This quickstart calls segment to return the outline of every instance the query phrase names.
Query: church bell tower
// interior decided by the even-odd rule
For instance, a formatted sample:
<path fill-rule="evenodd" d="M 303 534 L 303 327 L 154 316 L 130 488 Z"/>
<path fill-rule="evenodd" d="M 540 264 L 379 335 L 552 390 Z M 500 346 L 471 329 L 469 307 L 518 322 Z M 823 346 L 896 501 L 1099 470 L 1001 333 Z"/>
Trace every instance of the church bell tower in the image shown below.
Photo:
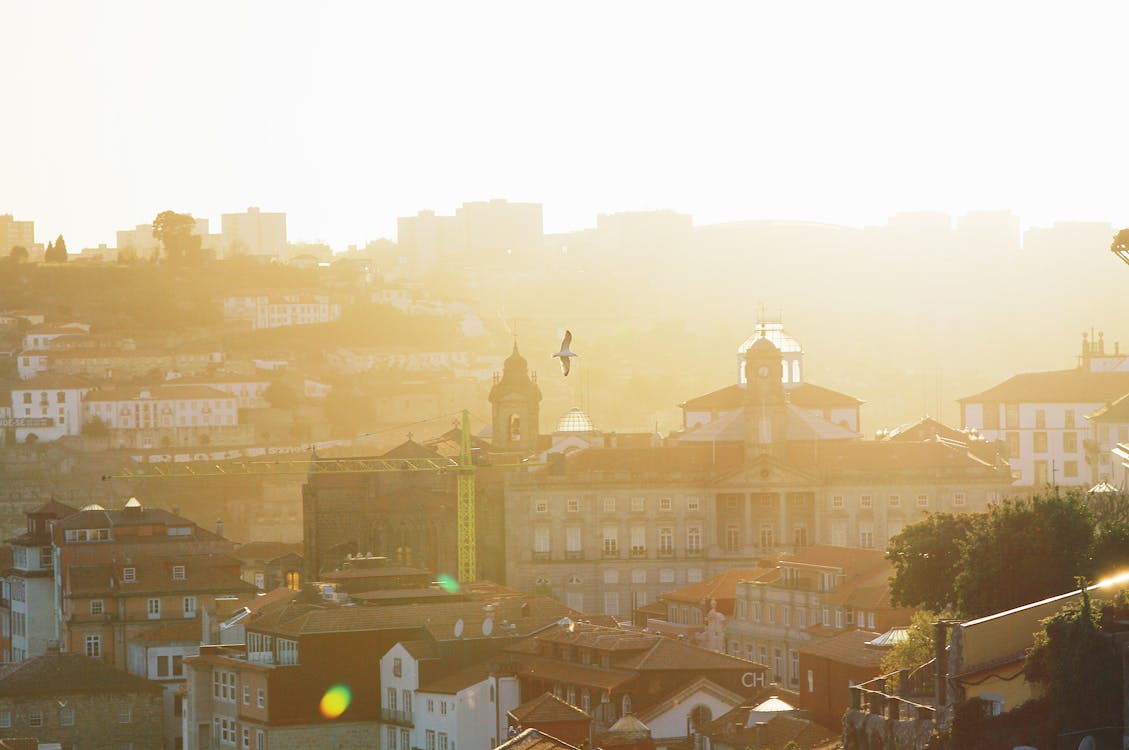
<path fill-rule="evenodd" d="M 786 420 L 786 400 L 783 381 L 783 358 L 779 349 L 766 338 L 760 338 L 746 352 L 745 370 L 746 376 L 744 411 L 746 460 L 750 460 L 761 454 L 778 454 L 782 449 L 785 438 Z"/>
<path fill-rule="evenodd" d="M 505 360 L 501 377 L 496 376 L 489 397 L 492 407 L 492 443 L 496 451 L 530 453 L 536 451 L 539 435 L 539 405 L 542 399 L 542 395 L 536 383 L 536 375 L 529 375 L 527 362 L 520 354 L 515 340 L 512 355 Z"/>

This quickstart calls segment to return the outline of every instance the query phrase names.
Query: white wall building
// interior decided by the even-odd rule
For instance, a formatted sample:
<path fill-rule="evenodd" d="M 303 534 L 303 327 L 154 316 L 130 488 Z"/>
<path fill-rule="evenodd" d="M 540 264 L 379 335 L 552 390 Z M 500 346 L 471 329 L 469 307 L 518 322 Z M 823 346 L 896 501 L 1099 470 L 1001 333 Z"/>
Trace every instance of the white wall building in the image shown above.
<path fill-rule="evenodd" d="M 231 321 L 248 321 L 254 330 L 270 328 L 326 323 L 338 320 L 341 315 L 341 305 L 331 299 L 329 295 L 309 292 L 291 293 L 273 292 L 269 294 L 259 293 L 229 296 L 224 299 L 224 319 Z"/>
<path fill-rule="evenodd" d="M 257 207 L 250 207 L 243 213 L 222 214 L 221 219 L 221 241 L 223 257 L 229 258 L 234 256 L 245 255 L 264 257 L 285 258 L 287 253 L 286 214 L 263 212 Z"/>
<path fill-rule="evenodd" d="M 54 440 L 64 436 L 82 434 L 82 400 L 91 389 L 91 385 L 76 377 L 59 374 L 41 374 L 25 381 L 11 391 L 11 412 L 18 442 L 23 442 L 29 434 L 33 433 L 41 440 Z"/>

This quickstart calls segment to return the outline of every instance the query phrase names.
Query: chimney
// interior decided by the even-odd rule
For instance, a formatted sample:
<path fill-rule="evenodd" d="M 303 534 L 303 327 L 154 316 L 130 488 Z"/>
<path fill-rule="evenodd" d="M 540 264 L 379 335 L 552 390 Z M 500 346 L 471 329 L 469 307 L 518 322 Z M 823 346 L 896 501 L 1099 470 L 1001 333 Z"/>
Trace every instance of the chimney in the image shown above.
<path fill-rule="evenodd" d="M 215 533 L 219 536 L 223 537 L 223 523 L 222 518 L 217 518 L 215 525 Z"/>

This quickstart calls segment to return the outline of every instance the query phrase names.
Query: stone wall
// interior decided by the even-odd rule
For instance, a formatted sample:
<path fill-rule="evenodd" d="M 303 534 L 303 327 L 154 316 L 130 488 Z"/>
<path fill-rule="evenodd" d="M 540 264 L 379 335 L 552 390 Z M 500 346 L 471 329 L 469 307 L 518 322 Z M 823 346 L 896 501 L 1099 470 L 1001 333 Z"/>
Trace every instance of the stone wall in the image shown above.
<path fill-rule="evenodd" d="M 134 748 L 162 748 L 164 736 L 162 694 L 159 690 L 137 693 L 55 694 L 22 698 L 0 698 L 0 711 L 9 711 L 11 715 L 11 726 L 0 730 L 0 738 L 15 737 L 34 737 L 42 743 L 59 743 L 64 747 L 76 746 L 102 748 L 124 747 L 131 743 Z M 64 709 L 73 709 L 73 726 L 64 726 L 62 722 Z M 42 726 L 32 727 L 28 720 L 37 709 L 42 717 Z M 129 708 L 128 721 L 123 721 L 123 710 Z"/>
<path fill-rule="evenodd" d="M 352 722 L 350 723 L 322 723 L 311 725 L 281 728 L 270 728 L 266 745 L 272 750 L 371 750 L 379 747 L 379 722 Z"/>
<path fill-rule="evenodd" d="M 941 739 L 935 732 L 935 725 L 931 719 L 911 719 L 905 720 L 889 719 L 880 714 L 871 713 L 863 710 L 849 709 L 843 718 L 843 741 L 845 750 L 938 750 L 944 745 Z"/>

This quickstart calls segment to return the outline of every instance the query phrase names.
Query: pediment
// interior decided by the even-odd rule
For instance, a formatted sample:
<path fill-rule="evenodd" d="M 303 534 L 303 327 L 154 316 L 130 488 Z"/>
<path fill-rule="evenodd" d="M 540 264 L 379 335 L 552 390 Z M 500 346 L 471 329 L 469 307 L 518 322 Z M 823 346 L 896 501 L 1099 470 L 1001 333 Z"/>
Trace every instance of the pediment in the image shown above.
<path fill-rule="evenodd" d="M 809 486 L 824 484 L 818 475 L 782 461 L 770 455 L 765 454 L 757 457 L 744 467 L 729 472 L 719 477 L 711 485 L 718 488 L 731 487 L 735 488 L 791 486 Z"/>

